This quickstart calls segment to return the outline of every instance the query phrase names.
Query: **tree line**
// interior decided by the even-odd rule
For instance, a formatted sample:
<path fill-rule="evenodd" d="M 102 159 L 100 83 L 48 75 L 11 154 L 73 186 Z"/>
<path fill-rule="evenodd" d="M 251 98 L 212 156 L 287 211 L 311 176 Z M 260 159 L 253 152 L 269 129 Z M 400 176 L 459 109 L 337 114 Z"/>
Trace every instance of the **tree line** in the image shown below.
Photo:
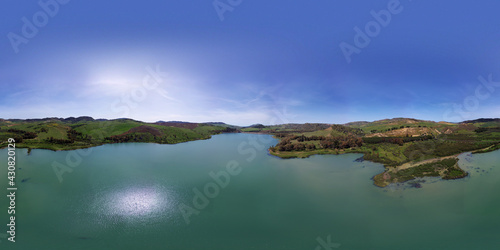
<path fill-rule="evenodd" d="M 310 141 L 319 141 L 320 148 L 325 149 L 344 149 L 356 147 L 360 147 L 363 145 L 363 141 L 361 137 L 356 137 L 351 135 L 343 136 L 330 137 L 320 136 L 313 136 L 295 135 L 283 138 L 277 145 L 271 148 L 272 152 L 281 151 L 294 151 L 313 150 L 317 149 L 317 145 L 310 143 L 303 143 Z M 297 142 L 292 142 L 293 140 L 297 140 Z"/>
<path fill-rule="evenodd" d="M 33 139 L 37 137 L 37 133 L 33 132 L 26 131 L 12 128 L 11 128 L 6 131 L 12 133 L 13 133 L 21 136 L 23 140 L 24 139 Z"/>
<path fill-rule="evenodd" d="M 63 145 L 72 144 L 76 141 L 83 141 L 90 142 L 92 138 L 91 136 L 87 135 L 83 135 L 83 133 L 75 131 L 76 130 L 70 129 L 69 129 L 66 134 L 67 134 L 67 139 L 59 139 L 52 137 L 50 137 L 44 140 L 45 142 L 53 144 L 59 144 Z"/>
<path fill-rule="evenodd" d="M 429 140 L 434 138 L 434 136 L 430 135 L 425 135 L 427 136 L 409 137 L 363 137 L 363 141 L 364 143 L 373 144 L 386 143 L 390 143 L 397 144 L 402 146 L 404 143 L 418 141 L 424 141 Z"/>

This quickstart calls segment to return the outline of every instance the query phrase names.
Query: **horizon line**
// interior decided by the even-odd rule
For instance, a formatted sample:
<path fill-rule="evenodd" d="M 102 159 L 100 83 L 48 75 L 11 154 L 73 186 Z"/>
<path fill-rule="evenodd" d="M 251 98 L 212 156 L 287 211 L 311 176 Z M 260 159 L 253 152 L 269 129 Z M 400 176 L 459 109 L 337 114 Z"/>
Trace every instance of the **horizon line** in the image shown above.
<path fill-rule="evenodd" d="M 55 117 L 33 118 L 0 118 L 0 120 L 8 121 L 15 120 L 19 120 L 23 121 L 30 120 L 43 120 L 52 119 L 65 120 L 73 118 L 73 119 L 90 118 L 95 121 L 104 120 L 112 121 L 115 120 L 131 120 L 146 123 L 172 122 L 187 123 L 194 123 L 198 124 L 209 123 L 222 123 L 227 125 L 231 125 L 235 126 L 236 125 L 228 123 L 221 121 L 217 121 L 197 122 L 174 120 L 168 121 L 160 120 L 151 122 L 139 120 L 131 118 L 124 118 L 126 117 L 118 118 L 95 118 L 91 116 L 79 116 L 77 117 L 71 116 L 66 118 L 62 117 Z M 342 125 L 352 123 L 364 122 L 368 122 L 368 123 L 386 120 L 405 119 L 409 119 L 426 122 L 431 122 L 438 123 L 443 122 L 457 124 L 484 119 L 493 119 L 491 120 L 500 119 L 500 118 L 496 117 L 483 117 L 475 119 L 464 120 L 459 122 L 439 121 L 419 119 L 418 118 L 400 117 L 394 117 L 392 118 L 387 118 L 375 120 L 351 121 L 352 122 L 340 123 L 314 122 L 294 123 L 295 122 L 276 124 L 270 124 L 254 123 L 246 126 L 250 126 L 261 124 L 265 126 L 279 125 L 290 124 L 330 124 L 328 125 L 338 124 Z M 237 125 L 236 126 L 246 127 L 244 126 Z"/>

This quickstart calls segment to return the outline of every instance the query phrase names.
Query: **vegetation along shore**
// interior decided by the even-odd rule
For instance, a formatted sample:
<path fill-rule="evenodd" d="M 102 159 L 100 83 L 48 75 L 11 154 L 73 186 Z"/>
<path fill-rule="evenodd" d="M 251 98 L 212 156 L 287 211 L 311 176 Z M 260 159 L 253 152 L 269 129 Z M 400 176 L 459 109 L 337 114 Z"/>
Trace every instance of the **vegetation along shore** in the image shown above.
<path fill-rule="evenodd" d="M 269 153 L 281 158 L 303 158 L 319 154 L 331 154 L 360 153 L 364 155 L 362 159 L 384 164 L 385 171 L 373 177 L 375 186 L 384 187 L 392 183 L 405 182 L 419 177 L 432 176 L 439 176 L 444 179 L 464 178 L 468 174 L 458 166 L 458 155 L 465 152 L 482 153 L 500 149 L 500 119 L 481 119 L 455 123 L 427 121 L 408 118 L 398 118 L 369 122 L 355 122 L 344 124 L 319 124 L 315 123 L 297 124 L 287 124 L 267 126 L 259 124 L 246 127 L 234 126 L 219 122 L 207 123 L 195 123 L 172 121 L 168 122 L 160 121 L 153 123 L 147 123 L 130 119 L 94 119 L 90 117 L 69 118 L 19 119 L 0 119 L 0 148 L 6 147 L 8 138 L 15 138 L 17 147 L 33 149 L 69 150 L 92 147 L 110 143 L 135 142 L 147 142 L 165 144 L 172 144 L 196 140 L 208 139 L 214 134 L 242 132 L 273 135 L 280 142 L 269 148 Z"/>

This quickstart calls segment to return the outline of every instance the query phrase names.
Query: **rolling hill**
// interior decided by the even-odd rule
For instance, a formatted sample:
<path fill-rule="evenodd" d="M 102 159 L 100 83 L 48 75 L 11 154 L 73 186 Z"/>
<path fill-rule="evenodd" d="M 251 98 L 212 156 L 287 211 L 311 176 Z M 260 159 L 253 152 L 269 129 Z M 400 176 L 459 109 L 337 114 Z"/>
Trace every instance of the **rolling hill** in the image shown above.
<path fill-rule="evenodd" d="M 210 138 L 213 134 L 239 132 L 271 134 L 280 141 L 269 149 L 269 153 L 282 158 L 302 158 L 318 154 L 363 153 L 362 159 L 384 164 L 386 171 L 374 177 L 375 185 L 383 187 L 393 183 L 411 180 L 418 177 L 433 176 L 440 176 L 444 179 L 462 178 L 468 174 L 458 167 L 456 155 L 465 152 L 480 153 L 500 149 L 500 119 L 481 119 L 466 121 L 459 123 L 437 122 L 405 118 L 386 119 L 372 122 L 355 122 L 343 124 L 326 124 L 316 123 L 269 125 L 256 124 L 246 127 L 239 127 L 218 122 L 204 123 L 192 123 L 179 121 L 147 123 L 126 118 L 110 120 L 87 117 L 70 118 L 16 119 L 0 119 L 0 147 L 7 147 L 7 138 L 15 138 L 17 147 L 67 150 L 91 147 L 108 143 L 145 142 L 170 144 Z"/>
<path fill-rule="evenodd" d="M 212 135 L 225 132 L 237 132 L 238 130 L 223 124 L 215 125 L 191 123 L 168 122 L 166 123 L 147 123 L 130 119 L 116 119 L 112 120 L 102 119 L 96 120 L 90 117 L 55 118 L 33 119 L 21 120 L 17 119 L 7 120 L 4 119 L 0 120 L 0 147 L 5 147 L 7 138 L 14 138 L 18 147 L 49 149 L 54 150 L 66 150 L 91 147 L 108 143 L 131 142 L 149 142 L 170 144 L 202 139 L 208 139 Z"/>

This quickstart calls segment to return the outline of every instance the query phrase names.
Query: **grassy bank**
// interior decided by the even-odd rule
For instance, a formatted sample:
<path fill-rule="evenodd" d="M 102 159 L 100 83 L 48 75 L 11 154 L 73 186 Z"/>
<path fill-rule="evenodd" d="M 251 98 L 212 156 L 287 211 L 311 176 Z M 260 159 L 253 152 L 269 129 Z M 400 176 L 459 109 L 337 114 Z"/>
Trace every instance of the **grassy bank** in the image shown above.
<path fill-rule="evenodd" d="M 129 119 L 99 120 L 87 117 L 77 118 L 52 118 L 25 120 L 0 120 L 0 148 L 7 146 L 7 138 L 15 138 L 16 146 L 22 148 L 60 150 L 71 150 L 92 147 L 110 143 L 139 142 L 146 142 L 164 144 L 171 144 L 211 138 L 212 135 L 227 132 L 241 132 L 270 134 L 279 140 L 278 144 L 269 148 L 269 153 L 282 159 L 297 158 L 304 158 L 314 155 L 330 154 L 363 153 L 363 159 L 383 164 L 386 170 L 373 178 L 376 185 L 382 187 L 397 182 L 404 182 L 418 177 L 433 176 L 440 176 L 444 179 L 462 178 L 468 175 L 454 162 L 457 155 L 464 152 L 483 153 L 500 149 L 500 119 L 482 119 L 457 123 L 435 122 L 404 118 L 389 119 L 372 122 L 355 122 L 342 125 L 338 124 L 320 124 L 316 123 L 275 125 L 269 126 L 258 124 L 243 128 L 216 122 L 212 123 L 166 122 L 147 123 Z"/>
<path fill-rule="evenodd" d="M 71 150 L 92 147 L 110 143 L 137 142 L 147 142 L 163 144 L 172 144 L 190 141 L 208 139 L 213 135 L 225 132 L 237 132 L 238 130 L 231 126 L 223 124 L 216 124 L 218 125 L 178 122 L 168 122 L 146 123 L 129 119 L 103 120 L 95 120 L 89 117 L 82 117 L 78 118 L 52 118 L 28 120 L 0 120 L 0 148 L 7 146 L 6 142 L 8 138 L 14 138 L 16 142 L 16 146 L 20 148 L 59 150 Z"/>

